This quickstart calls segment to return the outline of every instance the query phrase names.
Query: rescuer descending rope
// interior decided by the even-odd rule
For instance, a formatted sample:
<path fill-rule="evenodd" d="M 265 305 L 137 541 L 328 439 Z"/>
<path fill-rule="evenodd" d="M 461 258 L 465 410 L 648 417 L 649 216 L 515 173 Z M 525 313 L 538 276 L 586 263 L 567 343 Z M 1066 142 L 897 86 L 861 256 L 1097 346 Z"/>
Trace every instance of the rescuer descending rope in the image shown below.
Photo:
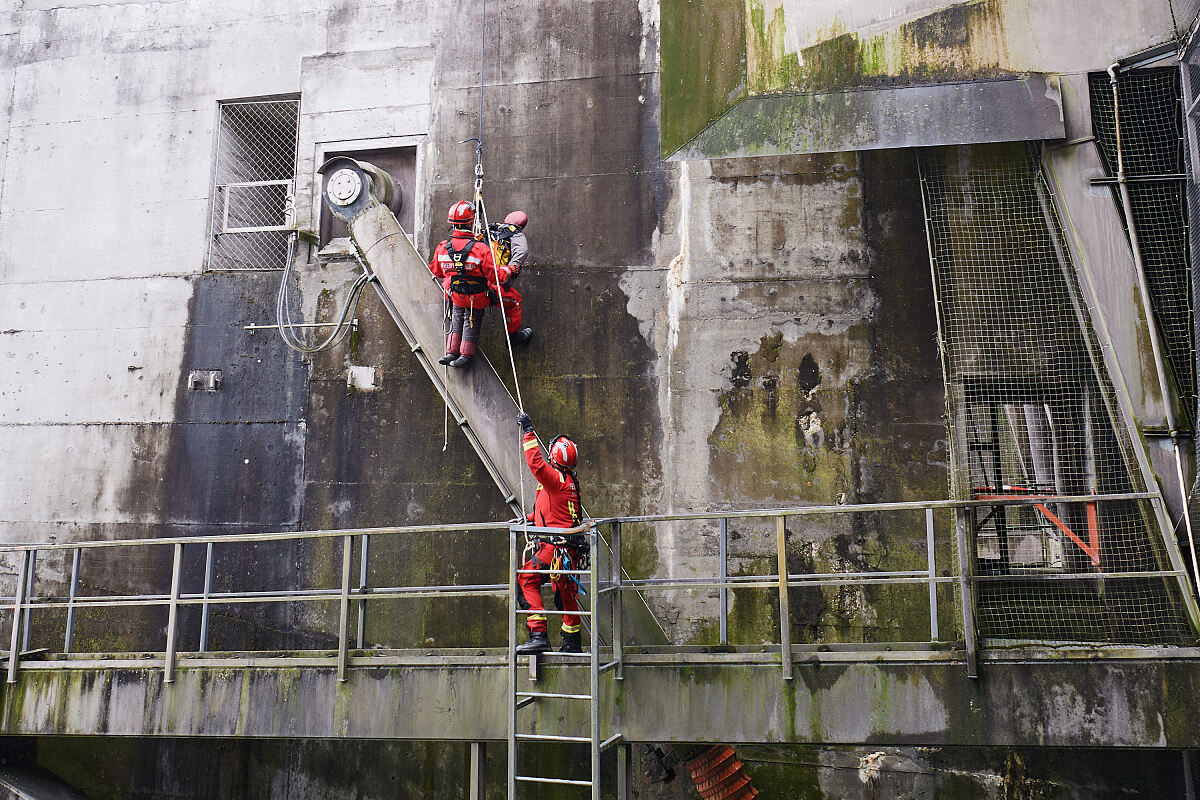
<path fill-rule="evenodd" d="M 538 480 L 534 511 L 527 518 L 528 522 L 539 527 L 562 528 L 578 527 L 582 521 L 580 487 L 575 473 L 578 457 L 576 445 L 569 437 L 559 435 L 552 440 L 548 448 L 550 464 L 544 459 L 530 417 L 522 411 L 516 418 L 522 430 L 525 457 L 530 470 Z M 581 535 L 534 537 L 531 543 L 533 554 L 522 566 L 521 570 L 584 570 L 588 551 Z M 549 575 L 554 589 L 555 606 L 561 611 L 578 612 L 579 585 L 574 576 L 562 573 Z M 518 607 L 528 610 L 544 610 L 540 589 L 547 575 L 542 574 L 518 573 Z M 532 613 L 527 620 L 529 640 L 515 650 L 519 654 L 539 653 L 552 649 L 547 634 L 546 616 Z M 576 653 L 582 650 L 581 617 L 570 613 L 562 617 L 562 652 Z"/>
<path fill-rule="evenodd" d="M 468 367 L 476 353 L 484 312 L 490 304 L 489 293 L 498 291 L 498 285 L 509 278 L 509 268 L 494 265 L 491 247 L 475 238 L 472 228 L 476 216 L 474 206 L 464 201 L 459 201 L 449 208 L 448 221 L 451 226 L 451 237 L 439 244 L 429 265 L 430 272 L 442 281 L 443 290 L 451 301 L 451 323 L 446 345 L 446 354 L 438 363 L 455 367 Z"/>

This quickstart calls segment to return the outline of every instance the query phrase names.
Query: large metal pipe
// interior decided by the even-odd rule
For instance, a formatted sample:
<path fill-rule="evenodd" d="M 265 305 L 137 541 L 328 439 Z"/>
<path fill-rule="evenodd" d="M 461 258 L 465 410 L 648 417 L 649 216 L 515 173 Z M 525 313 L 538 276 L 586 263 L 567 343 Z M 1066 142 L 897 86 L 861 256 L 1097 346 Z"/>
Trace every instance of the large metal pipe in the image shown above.
<path fill-rule="evenodd" d="M 1182 516 L 1187 535 L 1194 582 L 1193 589 L 1200 589 L 1200 565 L 1197 558 L 1193 529 L 1188 508 L 1188 492 L 1184 477 L 1178 434 L 1178 424 L 1171 395 L 1161 343 L 1161 334 L 1153 311 L 1146 274 L 1135 222 L 1122 153 L 1119 97 L 1117 76 L 1118 62 L 1114 62 L 1108 69 L 1113 98 L 1117 165 L 1116 177 L 1137 277 L 1142 306 L 1147 325 L 1156 372 L 1162 398 L 1176 465 L 1176 475 L 1182 502 Z"/>

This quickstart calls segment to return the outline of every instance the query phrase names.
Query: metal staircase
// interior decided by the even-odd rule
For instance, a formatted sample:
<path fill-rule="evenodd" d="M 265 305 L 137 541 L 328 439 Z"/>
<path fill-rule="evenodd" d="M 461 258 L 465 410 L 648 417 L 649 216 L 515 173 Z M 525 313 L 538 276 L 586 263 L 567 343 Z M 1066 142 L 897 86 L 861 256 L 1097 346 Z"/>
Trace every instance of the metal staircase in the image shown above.
<path fill-rule="evenodd" d="M 523 535 L 545 533 L 562 534 L 561 530 L 516 526 L 510 527 L 510 599 L 508 654 L 508 675 L 509 709 L 507 751 L 508 799 L 520 798 L 519 789 L 530 784 L 549 784 L 588 787 L 592 800 L 600 800 L 600 759 L 603 752 L 622 740 L 621 733 L 611 732 L 602 739 L 600 705 L 600 680 L 602 675 L 616 670 L 620 665 L 620 648 L 601 648 L 599 611 L 603 606 L 600 599 L 605 595 L 615 599 L 615 581 L 602 588 L 599 579 L 598 558 L 591 558 L 587 569 L 560 571 L 556 574 L 572 576 L 583 583 L 590 594 L 588 607 L 577 612 L 586 624 L 589 642 L 587 652 L 542 654 L 560 663 L 560 674 L 578 673 L 577 665 L 587 665 L 587 692 L 547 691 L 538 689 L 540 655 L 528 655 L 528 672 L 523 681 L 516 647 L 524 618 L 535 612 L 558 618 L 565 613 L 554 609 L 522 610 L 516 602 L 518 589 L 517 574 L 551 575 L 552 570 L 519 570 Z M 519 774 L 521 753 L 540 743 L 566 745 L 576 749 L 583 744 L 588 747 L 589 776 L 587 780 L 571 777 Z M 537 732 L 536 728 L 550 702 L 588 703 L 588 728 L 586 732 L 554 733 Z M 600 555 L 603 541 L 595 525 L 589 522 L 581 533 L 588 537 L 592 554 Z M 612 602 L 613 627 L 620 634 L 620 602 Z M 602 655 L 612 657 L 601 663 Z"/>

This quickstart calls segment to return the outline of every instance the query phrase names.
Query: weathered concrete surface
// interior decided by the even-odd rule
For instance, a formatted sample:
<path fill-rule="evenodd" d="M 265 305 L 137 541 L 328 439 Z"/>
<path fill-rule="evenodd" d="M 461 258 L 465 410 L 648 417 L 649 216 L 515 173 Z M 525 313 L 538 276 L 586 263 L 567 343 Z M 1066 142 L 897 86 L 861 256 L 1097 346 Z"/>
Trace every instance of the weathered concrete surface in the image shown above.
<path fill-rule="evenodd" d="M 672 154 L 672 160 L 831 152 L 1063 138 L 1063 112 L 1056 78 L 1035 76 L 1021 79 L 806 94 L 796 93 L 749 97 L 738 104 Z"/>
<path fill-rule="evenodd" d="M 714 137 L 706 128 L 717 120 L 728 127 L 727 116 L 751 117 L 760 104 L 748 102 L 753 97 L 801 92 L 812 97 L 791 102 L 792 109 L 771 111 L 776 141 L 798 148 L 789 152 L 811 152 L 818 147 L 855 150 L 862 139 L 862 125 L 900 99 L 889 99 L 887 91 L 907 87 L 927 87 L 1023 78 L 1031 73 L 1058 74 L 1099 70 L 1116 60 L 1173 39 L 1195 14 L 1196 2 L 1168 4 L 1106 2 L 1092 5 L 1085 15 L 1069 0 L 1031 4 L 1022 0 L 908 0 L 901 2 L 810 3 L 799 0 L 666 0 L 662 7 L 663 155 L 674 153 L 702 133 L 707 146 L 691 146 L 685 151 L 712 158 L 739 153 L 733 136 Z M 954 120 L 921 120 L 916 117 L 893 117 L 895 142 L 932 130 L 944 137 L 961 127 L 960 142 L 999 141 L 1012 124 L 989 103 L 960 108 Z M 880 89 L 877 99 L 824 93 Z M 815 142 L 811 131 L 824 132 Z"/>
<path fill-rule="evenodd" d="M 89 800 L 88 796 L 76 790 L 68 784 L 52 775 L 43 771 L 19 767 L 8 766 L 0 768 L 0 800 Z"/>
<path fill-rule="evenodd" d="M 962 663 L 949 659 L 922 663 L 797 663 L 794 681 L 784 681 L 774 657 L 664 656 L 630 655 L 623 683 L 604 679 L 602 730 L 621 731 L 628 741 L 687 742 L 968 745 L 1028 747 L 1114 747 L 1191 748 L 1200 746 L 1200 709 L 1173 701 L 1200 689 L 1200 662 L 1193 658 L 1130 661 L 988 662 L 979 680 L 969 679 Z M 339 684 L 332 666 L 270 666 L 262 659 L 254 667 L 181 665 L 174 685 L 163 685 L 161 670 L 133 662 L 98 663 L 86 669 L 26 667 L 4 697 L 4 735 L 85 735 L 186 737 L 491 740 L 505 738 L 507 711 L 494 699 L 505 692 L 506 668 L 498 654 L 441 657 L 424 655 L 354 659 L 347 682 Z M 578 703 L 541 701 L 546 707 L 534 710 L 530 730 L 557 733 L 585 729 L 586 713 Z M 537 690 L 571 692 L 586 687 L 586 669 L 547 664 L 541 667 Z"/>

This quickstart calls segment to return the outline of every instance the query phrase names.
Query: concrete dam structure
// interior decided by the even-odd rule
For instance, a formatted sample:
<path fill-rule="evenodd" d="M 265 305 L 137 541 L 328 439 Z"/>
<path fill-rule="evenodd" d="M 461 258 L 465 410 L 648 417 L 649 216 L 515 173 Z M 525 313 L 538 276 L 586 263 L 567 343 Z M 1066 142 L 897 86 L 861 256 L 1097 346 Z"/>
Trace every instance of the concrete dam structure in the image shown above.
<path fill-rule="evenodd" d="M 45 798 L 812 798 L 1194 797 L 1200 774 L 1200 614 L 1193 526 L 1197 408 L 1193 256 L 1200 82 L 1196 0 L 1077 3 L 735 0 L 493 0 L 489 2 L 17 2 L 0 11 L 0 398 L 0 797 Z M 557 574 L 582 588 L 583 652 L 517 655 L 533 611 L 516 601 L 526 537 L 560 535 L 524 522 L 536 492 L 516 416 L 524 409 L 545 446 L 562 433 L 578 444 L 585 565 Z M 530 252 L 515 282 L 531 341 L 511 346 L 500 306 L 475 311 L 481 353 L 468 368 L 442 367 L 446 302 L 427 266 L 460 199 L 494 222 L 523 210 Z M 549 640 L 559 646 L 561 614 L 548 604 Z"/>

